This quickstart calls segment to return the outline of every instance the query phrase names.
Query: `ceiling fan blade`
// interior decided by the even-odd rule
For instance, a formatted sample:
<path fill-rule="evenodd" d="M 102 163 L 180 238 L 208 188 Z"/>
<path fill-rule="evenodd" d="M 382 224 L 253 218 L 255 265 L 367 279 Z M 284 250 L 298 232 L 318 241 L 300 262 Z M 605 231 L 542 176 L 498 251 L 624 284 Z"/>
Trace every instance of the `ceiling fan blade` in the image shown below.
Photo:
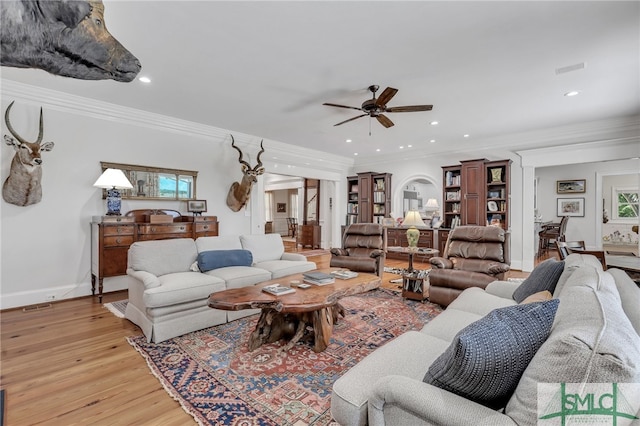
<path fill-rule="evenodd" d="M 431 111 L 433 107 L 432 105 L 415 105 L 413 106 L 402 106 L 386 108 L 384 112 L 412 112 L 427 111 Z"/>
<path fill-rule="evenodd" d="M 337 126 L 341 125 L 346 123 L 357 119 L 369 115 L 367 114 L 363 114 L 358 116 L 357 116 L 341 122 L 334 125 L 334 127 Z"/>
<path fill-rule="evenodd" d="M 389 87 L 387 87 L 380 95 L 377 99 L 375 103 L 378 106 L 382 106 L 387 104 L 395 95 L 398 91 L 397 89 Z"/>
<path fill-rule="evenodd" d="M 377 120 L 386 128 L 388 128 L 394 126 L 394 124 L 389 118 L 382 114 L 380 114 L 376 116 Z"/>
<path fill-rule="evenodd" d="M 350 109 L 353 109 L 361 111 L 363 109 L 356 107 L 346 106 L 337 104 L 329 103 L 323 103 L 323 105 L 335 107 Z"/>

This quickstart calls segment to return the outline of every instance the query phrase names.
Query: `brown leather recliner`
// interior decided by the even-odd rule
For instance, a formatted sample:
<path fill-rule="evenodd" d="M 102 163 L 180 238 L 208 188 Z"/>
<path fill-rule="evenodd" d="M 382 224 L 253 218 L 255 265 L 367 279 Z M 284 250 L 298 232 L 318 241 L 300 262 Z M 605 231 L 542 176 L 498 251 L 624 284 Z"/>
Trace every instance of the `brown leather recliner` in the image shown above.
<path fill-rule="evenodd" d="M 342 241 L 342 248 L 332 248 L 331 251 L 332 256 L 330 262 L 330 267 L 346 268 L 353 271 L 378 274 L 381 278 L 383 274 L 385 255 L 384 249 L 385 245 L 385 234 L 384 229 L 381 224 L 367 223 L 356 223 L 348 226 L 344 233 Z"/>
<path fill-rule="evenodd" d="M 447 307 L 464 289 L 471 287 L 479 287 L 484 289 L 490 282 L 504 278 L 506 273 L 510 268 L 509 245 L 508 236 L 503 228 L 491 226 L 458 226 L 451 231 L 442 256 L 430 258 L 432 268 L 429 273 L 429 301 Z"/>

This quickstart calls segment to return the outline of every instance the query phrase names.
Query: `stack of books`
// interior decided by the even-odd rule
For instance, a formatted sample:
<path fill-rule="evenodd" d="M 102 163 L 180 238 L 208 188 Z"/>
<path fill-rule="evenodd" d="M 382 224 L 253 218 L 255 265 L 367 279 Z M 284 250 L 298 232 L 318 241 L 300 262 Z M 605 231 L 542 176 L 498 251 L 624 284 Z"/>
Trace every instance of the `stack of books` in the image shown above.
<path fill-rule="evenodd" d="M 330 284 L 335 282 L 335 278 L 332 275 L 317 271 L 312 271 L 303 273 L 303 280 L 309 284 L 320 285 L 325 285 Z"/>
<path fill-rule="evenodd" d="M 331 274 L 333 276 L 340 279 L 345 279 L 343 280 L 354 278 L 358 276 L 358 273 L 353 271 L 347 270 L 339 270 L 335 271 L 332 271 Z"/>
<path fill-rule="evenodd" d="M 293 293 L 296 291 L 292 288 L 287 286 L 283 286 L 279 284 L 274 284 L 272 285 L 266 286 L 262 288 L 262 291 L 276 296 L 281 295 Z"/>

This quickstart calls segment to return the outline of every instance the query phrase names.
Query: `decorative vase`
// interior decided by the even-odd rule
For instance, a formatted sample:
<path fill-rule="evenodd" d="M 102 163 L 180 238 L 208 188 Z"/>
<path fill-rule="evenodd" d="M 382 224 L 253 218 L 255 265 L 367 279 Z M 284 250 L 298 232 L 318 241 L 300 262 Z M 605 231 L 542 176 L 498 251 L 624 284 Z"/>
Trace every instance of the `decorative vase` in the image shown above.
<path fill-rule="evenodd" d="M 414 226 L 411 226 L 407 231 L 406 233 L 407 237 L 408 245 L 411 249 L 417 247 L 418 240 L 420 235 L 420 231 Z"/>

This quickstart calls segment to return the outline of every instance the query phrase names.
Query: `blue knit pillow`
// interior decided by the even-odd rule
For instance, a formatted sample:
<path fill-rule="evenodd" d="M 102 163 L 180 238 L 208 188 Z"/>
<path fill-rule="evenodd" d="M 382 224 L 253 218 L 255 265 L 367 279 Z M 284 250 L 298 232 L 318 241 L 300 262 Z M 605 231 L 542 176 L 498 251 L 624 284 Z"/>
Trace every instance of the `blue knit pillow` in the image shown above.
<path fill-rule="evenodd" d="M 564 269 L 564 261 L 556 261 L 555 258 L 551 258 L 538 265 L 513 293 L 512 297 L 518 304 L 529 296 L 535 293 L 542 291 L 547 290 L 553 294 L 556 285 Z"/>
<path fill-rule="evenodd" d="M 494 409 L 498 409 L 504 407 L 515 390 L 525 369 L 537 351 L 549 335 L 559 302 L 558 298 L 548 301 L 507 307 L 494 310 L 481 319 L 467 326 L 456 335 L 448 349 L 432 363 L 424 377 L 423 381 Z"/>
<path fill-rule="evenodd" d="M 247 250 L 237 249 L 231 250 L 212 250 L 200 252 L 197 259 L 198 266 L 201 272 L 205 272 L 223 267 L 234 266 L 251 266 L 253 261 L 253 257 L 251 252 Z"/>

